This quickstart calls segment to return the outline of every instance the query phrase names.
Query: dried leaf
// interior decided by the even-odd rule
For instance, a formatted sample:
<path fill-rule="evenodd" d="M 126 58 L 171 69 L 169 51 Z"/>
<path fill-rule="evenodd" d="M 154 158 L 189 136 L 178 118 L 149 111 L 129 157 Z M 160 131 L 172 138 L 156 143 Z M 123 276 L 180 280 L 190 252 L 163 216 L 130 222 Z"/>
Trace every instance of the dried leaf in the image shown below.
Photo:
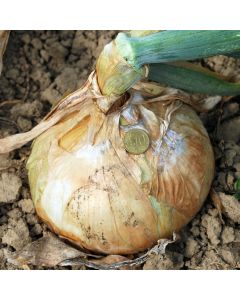
<path fill-rule="evenodd" d="M 35 241 L 30 243 L 22 249 L 13 253 L 8 251 L 5 254 L 8 262 L 20 267 L 25 268 L 30 265 L 49 267 L 60 266 L 86 266 L 95 269 L 135 269 L 139 265 L 144 263 L 150 257 L 154 254 L 164 254 L 168 244 L 173 243 L 178 239 L 178 236 L 174 233 L 172 240 L 164 239 L 159 240 L 157 245 L 139 257 L 132 260 L 120 255 L 109 255 L 104 257 L 83 252 L 67 244 L 59 238 L 54 235 L 49 233 L 49 234 Z"/>
<path fill-rule="evenodd" d="M 100 266 L 103 265 L 110 265 L 126 261 L 129 258 L 119 255 L 109 255 L 100 259 L 93 259 L 89 260 L 90 262 Z M 136 266 L 131 266 L 133 267 L 127 266 L 122 266 L 124 267 L 119 267 L 120 270 L 131 270 L 136 269 Z"/>
<path fill-rule="evenodd" d="M 8 262 L 18 266 L 25 266 L 30 264 L 32 265 L 50 267 L 54 267 L 62 261 L 76 257 L 80 257 L 84 258 L 88 256 L 86 254 L 70 246 L 62 241 L 58 238 L 51 234 L 47 235 L 29 244 L 22 249 L 16 252 L 7 254 L 7 258 Z"/>
<path fill-rule="evenodd" d="M 61 100 L 50 112 L 39 124 L 30 130 L 30 131 L 13 135 L 0 139 L 0 154 L 7 153 L 15 149 L 19 148 L 28 142 L 32 140 L 48 129 L 53 126 L 58 122 L 64 117 L 75 111 L 80 109 L 83 102 L 89 97 L 88 90 L 91 84 L 94 73 L 93 71 L 89 77 L 84 86 Z"/>
<path fill-rule="evenodd" d="M 120 258 L 122 260 L 122 256 L 114 255 L 110 255 L 110 257 L 108 256 L 103 259 L 101 259 L 101 265 L 99 259 L 96 263 L 96 260 L 88 260 L 80 258 L 75 258 L 64 261 L 59 264 L 61 266 L 80 266 L 84 265 L 90 268 L 96 269 L 107 270 L 121 269 L 125 267 L 129 267 L 128 268 L 137 266 L 142 264 L 147 261 L 149 257 L 153 255 L 160 254 L 164 254 L 166 250 L 167 245 L 176 242 L 179 238 L 179 236 L 175 233 L 174 232 L 172 240 L 168 239 L 163 239 L 159 240 L 157 245 L 156 245 L 147 252 L 140 256 L 134 259 L 127 259 L 120 262 Z M 114 260 L 118 260 L 118 262 L 112 263 L 108 263 L 113 261 Z"/>

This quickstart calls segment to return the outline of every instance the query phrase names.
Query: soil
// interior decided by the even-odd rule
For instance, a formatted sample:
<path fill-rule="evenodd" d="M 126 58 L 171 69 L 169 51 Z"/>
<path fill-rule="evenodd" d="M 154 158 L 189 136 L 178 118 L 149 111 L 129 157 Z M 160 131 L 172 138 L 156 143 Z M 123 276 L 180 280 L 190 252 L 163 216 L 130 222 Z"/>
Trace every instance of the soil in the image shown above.
<path fill-rule="evenodd" d="M 29 130 L 39 122 L 62 96 L 73 91 L 81 86 L 93 69 L 97 58 L 104 45 L 115 37 L 118 31 L 12 31 L 4 58 L 3 70 L 0 79 L 0 137 Z M 240 176 L 240 96 L 218 104 L 211 112 L 199 114 L 207 129 L 214 148 L 216 163 L 216 171 L 213 186 L 220 197 L 222 217 L 219 213 L 219 207 L 209 196 L 200 212 L 180 233 L 180 240 L 176 243 L 169 245 L 165 255 L 154 255 L 140 267 L 144 269 L 240 269 L 240 201 L 234 197 L 234 184 Z M 27 244 L 40 238 L 48 231 L 47 226 L 40 221 L 35 213 L 30 193 L 25 165 L 30 152 L 30 143 L 20 149 L 5 155 L 0 155 L 0 269 L 15 269 L 19 268 L 7 261 L 5 253 L 22 249 Z M 219 56 L 200 61 L 203 65 L 235 80 L 240 80 L 240 60 Z M 85 267 L 55 267 L 55 269 L 82 269 Z M 42 269 L 43 267 L 29 265 L 29 269 Z"/>

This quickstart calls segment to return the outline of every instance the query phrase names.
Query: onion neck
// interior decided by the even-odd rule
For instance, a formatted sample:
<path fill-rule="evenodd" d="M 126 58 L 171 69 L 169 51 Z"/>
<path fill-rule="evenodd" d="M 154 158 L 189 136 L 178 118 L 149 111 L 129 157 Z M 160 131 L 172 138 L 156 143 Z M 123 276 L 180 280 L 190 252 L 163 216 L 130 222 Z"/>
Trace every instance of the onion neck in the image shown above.
<path fill-rule="evenodd" d="M 98 84 L 102 94 L 105 96 L 115 95 L 119 96 L 123 94 L 133 85 L 138 81 L 144 77 L 145 73 L 145 68 L 143 67 L 136 69 L 129 65 L 125 59 L 120 55 L 116 45 L 115 41 L 110 42 L 112 43 L 107 44 L 104 48 L 97 61 L 96 69 L 97 77 Z"/>
<path fill-rule="evenodd" d="M 125 51 L 128 51 L 129 46 L 128 42 L 121 39 L 122 33 L 119 33 L 117 38 L 105 46 L 99 57 L 97 61 L 96 67 L 97 85 L 99 89 L 99 93 L 103 96 L 97 99 L 98 106 L 104 113 L 108 112 L 115 102 L 120 102 L 126 92 L 135 84 L 142 79 L 146 77 L 148 71 L 145 66 L 136 67 L 128 62 L 128 61 L 124 56 Z M 144 36 L 151 35 L 157 31 L 132 31 L 127 34 L 130 36 L 139 38 Z"/>

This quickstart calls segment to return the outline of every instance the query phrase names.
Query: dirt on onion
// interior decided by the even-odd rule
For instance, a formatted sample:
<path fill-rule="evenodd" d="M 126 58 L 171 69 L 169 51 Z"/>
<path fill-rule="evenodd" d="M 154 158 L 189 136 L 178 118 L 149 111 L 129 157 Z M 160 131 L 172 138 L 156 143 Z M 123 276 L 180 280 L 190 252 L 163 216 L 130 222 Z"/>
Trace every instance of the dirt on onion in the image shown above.
<path fill-rule="evenodd" d="M 105 44 L 112 40 L 116 35 L 118 31 L 12 31 L 3 61 L 3 69 L 0 79 L 0 138 L 19 132 L 24 132 L 29 130 L 39 122 L 62 96 L 73 91 L 81 86 L 95 66 L 96 59 Z M 222 217 L 219 213 L 218 207 L 209 195 L 202 209 L 190 224 L 180 231 L 180 240 L 167 246 L 165 254 L 153 255 L 138 268 L 146 269 L 240 269 L 240 202 L 234 198 L 234 183 L 240 176 L 240 96 L 226 101 L 222 101 L 216 108 L 207 113 L 201 113 L 200 116 L 210 136 L 215 151 L 216 168 L 213 186 L 220 200 Z M 8 154 L 0 155 L 0 269 L 16 269 L 25 267 L 17 267 L 6 259 L 9 252 L 19 251 L 31 242 L 35 241 L 46 235 L 49 230 L 45 224 L 41 222 L 35 213 L 29 189 L 27 174 L 25 165 L 30 152 L 30 143 L 25 146 Z M 200 61 L 203 65 L 231 78 L 239 77 L 240 60 L 219 56 Z M 79 266 L 57 266 L 53 269 L 83 269 L 89 267 Z M 43 269 L 48 267 L 28 265 L 29 269 Z"/>

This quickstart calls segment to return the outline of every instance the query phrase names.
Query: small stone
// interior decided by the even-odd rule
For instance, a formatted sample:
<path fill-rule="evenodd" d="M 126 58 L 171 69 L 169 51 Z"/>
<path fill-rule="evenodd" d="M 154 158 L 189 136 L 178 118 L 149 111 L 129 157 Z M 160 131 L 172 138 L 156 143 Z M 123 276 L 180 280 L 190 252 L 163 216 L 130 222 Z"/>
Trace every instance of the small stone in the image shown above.
<path fill-rule="evenodd" d="M 237 154 L 238 153 L 240 152 L 240 146 L 237 145 L 236 142 L 232 141 L 228 141 L 226 142 L 225 143 L 225 147 L 224 147 L 226 150 L 231 149 L 235 150 Z"/>
<path fill-rule="evenodd" d="M 214 217 L 217 217 L 219 213 L 217 209 L 215 208 L 210 208 L 212 209 L 208 209 L 208 214 Z"/>
<path fill-rule="evenodd" d="M 177 270 L 182 268 L 184 264 L 183 259 L 183 255 L 179 253 L 175 252 L 170 252 L 163 255 L 161 254 L 155 255 L 147 260 L 143 267 L 144 270 Z"/>
<path fill-rule="evenodd" d="M 34 236 L 42 234 L 42 226 L 41 228 L 40 224 L 35 224 L 31 230 L 31 235 Z"/>
<path fill-rule="evenodd" d="M 227 108 L 230 113 L 233 114 L 240 112 L 239 111 L 239 104 L 236 102 L 232 103 L 230 103 Z"/>
<path fill-rule="evenodd" d="M 67 49 L 58 42 L 55 42 L 49 45 L 47 49 L 49 56 L 53 57 L 57 59 L 64 59 L 65 57 L 68 53 L 68 49 Z"/>
<path fill-rule="evenodd" d="M 97 32 L 95 31 L 86 31 L 85 33 L 87 38 L 92 40 L 96 40 L 97 38 Z M 105 31 L 105 39 L 109 39 L 108 40 L 109 43 L 112 39 L 112 36 L 114 31 L 108 30 L 110 31 Z M 100 37 L 102 37 L 104 36 L 100 34 Z M 98 33 L 100 33 L 99 30 Z"/>
<path fill-rule="evenodd" d="M 215 160 L 222 158 L 222 152 L 219 148 L 219 146 L 214 146 L 216 147 L 213 147 L 214 152 Z"/>
<path fill-rule="evenodd" d="M 29 44 L 31 40 L 30 35 L 26 33 L 22 35 L 21 39 L 25 44 Z"/>
<path fill-rule="evenodd" d="M 57 85 L 57 89 L 58 89 L 60 93 L 64 94 L 66 91 L 71 90 L 71 91 L 75 89 L 77 85 L 78 81 L 78 75 L 76 69 L 68 67 L 67 66 L 55 80 L 55 84 Z"/>
<path fill-rule="evenodd" d="M 89 63 L 89 59 L 90 55 L 86 53 L 84 53 L 81 55 L 81 59 L 77 60 L 74 65 L 76 65 L 74 66 L 80 69 L 78 70 L 82 70 L 83 73 L 84 71 L 84 69 L 88 67 Z"/>
<path fill-rule="evenodd" d="M 25 118 L 21 116 L 19 116 L 17 120 L 17 123 L 20 128 L 23 132 L 29 131 L 32 127 L 32 124 L 31 120 Z"/>
<path fill-rule="evenodd" d="M 30 48 L 28 44 L 24 44 L 23 49 L 26 56 L 30 54 L 28 54 L 29 52 L 29 50 Z"/>
<path fill-rule="evenodd" d="M 223 259 L 225 261 L 229 264 L 234 267 L 236 263 L 236 261 L 234 253 L 229 249 L 221 249 L 221 251 L 220 252 Z"/>
<path fill-rule="evenodd" d="M 86 39 L 82 33 L 78 32 L 77 31 L 75 38 L 73 40 L 71 52 L 74 54 L 78 55 L 82 52 L 84 48 L 86 48 L 85 42 L 86 44 Z"/>
<path fill-rule="evenodd" d="M 234 158 L 236 155 L 237 154 L 236 151 L 231 149 L 232 150 L 226 150 L 225 153 L 225 161 L 227 165 L 228 166 L 232 166 L 233 164 Z"/>
<path fill-rule="evenodd" d="M 67 67 L 57 76 L 55 80 L 47 89 L 42 92 L 41 97 L 44 101 L 47 101 L 53 105 L 67 92 L 71 92 L 75 90 L 77 87 L 79 81 L 78 79 L 78 75 L 76 69 L 68 67 Z"/>
<path fill-rule="evenodd" d="M 33 214 L 27 214 L 26 216 L 26 220 L 29 225 L 34 225 L 38 223 L 39 221 L 37 216 Z"/>
<path fill-rule="evenodd" d="M 240 201 L 235 198 L 234 196 L 228 195 L 225 194 L 220 192 L 219 195 L 220 198 L 222 202 L 223 208 L 223 213 L 234 222 L 240 224 Z"/>
<path fill-rule="evenodd" d="M 30 118 L 37 117 L 41 116 L 42 107 L 43 107 L 42 103 L 40 101 L 36 100 L 30 103 L 26 103 L 16 104 L 13 108 L 12 106 L 11 113 L 12 117 L 16 119 L 17 117 L 21 116 Z"/>
<path fill-rule="evenodd" d="M 43 47 L 41 40 L 37 38 L 33 38 L 31 42 L 31 43 L 33 46 L 35 48 L 39 50 L 40 49 Z"/>
<path fill-rule="evenodd" d="M 194 227 L 191 228 L 191 231 L 194 237 L 196 237 L 200 235 L 200 232 L 199 227 L 194 226 Z"/>
<path fill-rule="evenodd" d="M 68 58 L 68 61 L 69 63 L 74 62 L 78 60 L 78 57 L 76 55 L 70 54 Z"/>
<path fill-rule="evenodd" d="M 220 126 L 220 128 L 219 132 L 222 138 L 226 141 L 233 140 L 231 141 L 238 142 L 240 139 L 240 116 L 238 116 L 234 118 L 225 122 Z"/>
<path fill-rule="evenodd" d="M 16 220 L 21 218 L 22 214 L 21 210 L 19 208 L 15 208 L 11 210 L 7 213 L 8 217 L 9 217 Z"/>
<path fill-rule="evenodd" d="M 18 195 L 21 187 L 22 185 L 21 179 L 16 175 L 12 173 L 6 172 L 2 172 L 4 173 L 0 174 L 0 203 L 12 203 L 17 200 Z"/>
<path fill-rule="evenodd" d="M 2 215 L 4 216 L 0 217 L 0 225 L 1 225 L 5 223 L 7 223 L 7 221 L 8 219 L 6 215 Z"/>
<path fill-rule="evenodd" d="M 231 78 L 235 77 L 238 73 L 239 75 L 239 60 L 232 57 L 222 56 L 224 55 L 220 55 L 205 59 L 206 64 L 211 67 L 211 69 L 220 74 L 227 77 L 231 76 Z"/>
<path fill-rule="evenodd" d="M 233 242 L 235 238 L 234 233 L 234 229 L 232 227 L 226 226 L 224 228 L 221 236 L 223 244 L 227 244 Z"/>
<path fill-rule="evenodd" d="M 47 62 L 49 61 L 49 55 L 47 51 L 43 49 L 41 51 L 40 49 L 40 54 L 43 59 Z"/>
<path fill-rule="evenodd" d="M 44 72 L 40 69 L 35 69 L 31 74 L 30 76 L 36 83 L 41 85 L 41 89 L 43 90 L 47 88 L 51 83 L 50 77 L 50 73 L 48 72 Z M 38 90 L 38 86 L 35 85 L 34 88 L 32 85 L 32 91 L 36 91 Z"/>
<path fill-rule="evenodd" d="M 207 215 L 203 215 L 202 220 L 202 226 L 206 228 L 207 230 L 207 236 L 210 241 L 213 245 L 217 245 L 221 242 L 220 241 L 219 239 L 222 228 L 220 220 L 218 218 L 210 216 L 211 215 L 205 214 Z"/>
<path fill-rule="evenodd" d="M 50 45 L 55 44 L 53 43 L 58 43 L 57 40 L 58 40 L 57 37 L 51 37 L 51 33 L 48 38 L 46 40 L 44 46 L 47 47 Z"/>
<path fill-rule="evenodd" d="M 219 172 L 217 179 L 217 180 L 221 186 L 223 186 L 225 189 L 226 185 L 226 174 L 223 172 Z"/>
<path fill-rule="evenodd" d="M 201 261 L 196 267 L 197 269 L 208 270 L 216 270 L 229 269 L 230 267 L 220 256 L 215 250 L 207 250 L 209 251 L 205 251 L 204 255 Z"/>
<path fill-rule="evenodd" d="M 29 231 L 26 223 L 21 219 L 19 219 L 15 224 L 10 226 L 7 231 L 3 236 L 2 239 L 2 243 L 5 244 L 6 244 L 12 247 L 16 250 L 20 250 L 21 249 L 27 244 L 30 242 Z"/>
<path fill-rule="evenodd" d="M 7 78 L 13 79 L 15 81 L 20 75 L 20 73 L 18 69 L 12 68 L 13 69 L 9 69 L 6 73 L 7 74 L 5 74 Z"/>
<path fill-rule="evenodd" d="M 199 250 L 199 246 L 197 242 L 194 239 L 190 238 L 189 238 L 186 243 L 185 252 L 185 257 L 190 258 L 196 254 Z"/>
<path fill-rule="evenodd" d="M 2 224 L 4 225 L 0 226 L 0 239 L 3 237 L 7 229 L 7 224 Z"/>
<path fill-rule="evenodd" d="M 205 228 L 202 226 L 201 225 L 200 232 L 200 236 L 203 243 L 207 244 L 208 243 L 208 239 L 207 235 L 206 228 Z"/>
<path fill-rule="evenodd" d="M 235 229 L 234 231 L 235 241 L 233 242 L 240 243 L 240 229 Z"/>
<path fill-rule="evenodd" d="M 21 191 L 22 198 L 26 199 L 31 198 L 31 194 L 28 188 L 24 187 L 23 187 Z"/>
<path fill-rule="evenodd" d="M 41 99 L 44 101 L 48 101 L 50 104 L 55 105 L 61 98 L 61 94 L 55 89 L 55 85 L 53 84 L 51 84 L 48 88 L 43 91 L 41 95 Z"/>
<path fill-rule="evenodd" d="M 71 47 L 72 41 L 71 39 L 66 39 L 68 40 L 61 40 L 61 44 L 65 47 Z"/>
<path fill-rule="evenodd" d="M 19 93 L 16 95 L 21 95 L 17 97 L 22 97 L 23 94 L 24 96 L 26 92 L 26 88 L 21 86 L 18 86 L 17 89 L 16 93 L 17 92 Z"/>
<path fill-rule="evenodd" d="M 240 162 L 236 163 L 233 165 L 233 166 L 237 172 L 240 172 Z"/>
<path fill-rule="evenodd" d="M 25 79 L 22 77 L 18 77 L 16 80 L 16 82 L 17 84 L 22 85 L 24 83 Z"/>
<path fill-rule="evenodd" d="M 203 251 L 200 251 L 197 253 L 192 257 L 191 258 L 191 259 L 186 261 L 185 264 L 186 267 L 188 267 L 188 269 L 198 269 L 198 267 L 202 259 Z"/>
<path fill-rule="evenodd" d="M 0 154 L 0 171 L 6 169 L 8 169 L 11 165 L 11 161 L 9 157 L 9 156 L 8 152 L 7 154 Z"/>
<path fill-rule="evenodd" d="M 34 208 L 33 201 L 30 199 L 23 199 L 18 202 L 18 206 L 21 208 L 24 213 L 34 213 L 35 209 Z"/>
<path fill-rule="evenodd" d="M 240 155 L 236 155 L 234 159 L 234 163 L 240 163 Z M 240 153 L 240 152 L 239 151 L 239 153 Z"/>
<path fill-rule="evenodd" d="M 230 103 L 226 106 L 224 108 L 223 112 L 222 119 L 224 119 L 234 116 L 237 112 L 238 114 L 239 108 L 239 104 L 235 102 L 234 103 Z"/>

